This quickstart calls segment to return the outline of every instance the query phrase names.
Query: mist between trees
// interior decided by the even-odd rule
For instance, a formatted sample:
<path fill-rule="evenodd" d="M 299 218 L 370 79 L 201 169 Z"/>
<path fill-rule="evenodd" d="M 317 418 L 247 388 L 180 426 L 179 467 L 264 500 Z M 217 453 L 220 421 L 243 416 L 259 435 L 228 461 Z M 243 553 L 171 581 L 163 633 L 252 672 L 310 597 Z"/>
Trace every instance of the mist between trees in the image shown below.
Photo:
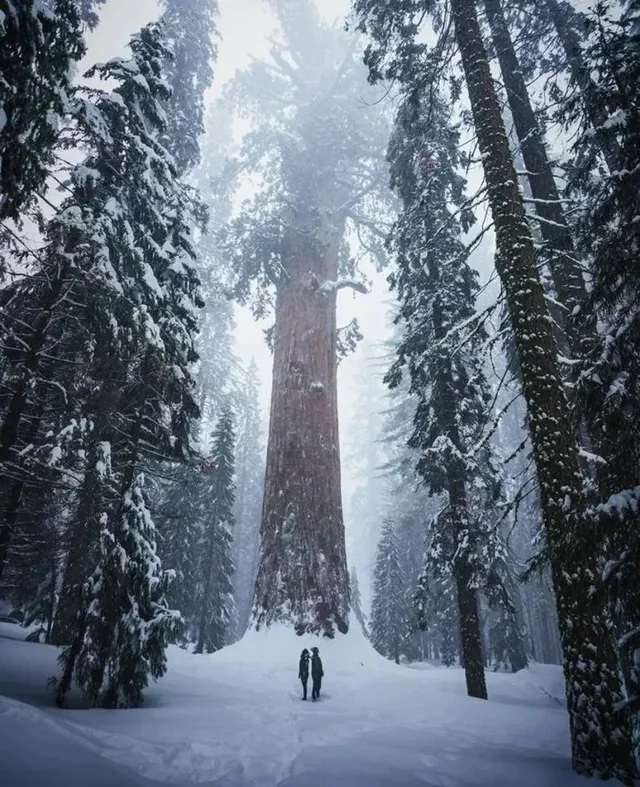
<path fill-rule="evenodd" d="M 221 26 L 217 0 L 159 0 L 157 18 L 132 35 L 126 55 L 75 73 L 109 0 L 0 0 L 0 419 L 0 596 L 9 613 L 33 628 L 30 637 L 61 647 L 55 697 L 61 707 L 74 683 L 94 706 L 137 707 L 150 680 L 163 676 L 170 642 L 197 653 L 217 651 L 252 628 L 284 623 L 300 634 L 347 637 L 350 618 L 387 659 L 462 666 L 469 696 L 487 698 L 485 669 L 520 671 L 533 659 L 564 667 L 574 770 L 631 784 L 640 764 L 639 395 L 640 3 L 604 0 L 587 9 L 555 0 L 354 0 L 346 26 L 309 0 L 264 0 L 274 27 L 268 50 L 221 85 L 215 81 Z M 260 366 L 235 350 L 238 318 L 258 320 L 273 358 L 270 413 L 261 413 Z M 385 292 L 387 326 L 372 337 L 357 322 Z M 338 416 L 339 387 L 349 405 Z"/>

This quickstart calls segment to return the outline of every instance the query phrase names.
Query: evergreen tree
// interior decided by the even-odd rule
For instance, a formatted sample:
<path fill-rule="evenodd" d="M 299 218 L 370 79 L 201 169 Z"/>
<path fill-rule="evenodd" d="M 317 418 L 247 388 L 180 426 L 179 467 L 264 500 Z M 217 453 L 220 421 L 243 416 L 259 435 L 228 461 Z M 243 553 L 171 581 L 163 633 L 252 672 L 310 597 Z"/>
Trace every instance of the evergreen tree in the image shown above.
<path fill-rule="evenodd" d="M 354 261 L 347 249 L 348 225 L 367 233 L 372 223 L 369 211 L 380 191 L 385 124 L 378 104 L 354 101 L 354 96 L 367 93 L 366 83 L 354 47 L 341 28 L 322 26 L 314 0 L 274 0 L 273 7 L 281 30 L 268 62 L 255 63 L 239 80 L 235 89 L 238 105 L 256 121 L 256 128 L 245 140 L 242 162 L 259 177 L 262 187 L 229 227 L 228 246 L 237 276 L 236 296 L 252 304 L 258 317 L 275 305 L 273 386 L 267 454 L 261 552 L 254 607 L 257 626 L 284 619 L 301 632 L 346 633 L 348 617 L 348 576 L 342 511 L 337 406 L 337 354 L 336 297 L 340 288 L 365 289 L 355 278 Z"/>
<path fill-rule="evenodd" d="M 360 593 L 356 570 L 354 566 L 352 566 L 349 573 L 350 597 L 350 607 L 362 629 L 363 634 L 367 637 L 369 636 L 366 617 L 362 610 Z"/>
<path fill-rule="evenodd" d="M 383 524 L 374 573 L 373 598 L 370 622 L 370 637 L 372 645 L 384 656 L 398 663 L 402 652 L 403 641 L 407 633 L 406 609 L 404 587 L 404 580 L 401 570 L 397 538 L 394 525 L 389 519 Z"/>
<path fill-rule="evenodd" d="M 392 385 L 396 385 L 406 366 L 411 382 L 410 391 L 417 399 L 413 433 L 408 444 L 418 451 L 417 471 L 432 493 L 448 495 L 448 509 L 433 520 L 430 557 L 451 569 L 456 587 L 468 693 L 472 696 L 487 698 L 476 589 L 479 585 L 483 547 L 482 534 L 469 497 L 468 486 L 473 483 L 492 488 L 496 478 L 482 473 L 476 456 L 469 450 L 480 438 L 490 397 L 482 368 L 481 346 L 485 338 L 483 327 L 473 324 L 478 279 L 468 265 L 460 225 L 447 205 L 460 206 L 463 201 L 463 182 L 456 174 L 458 140 L 456 134 L 447 127 L 442 99 L 431 91 L 427 100 L 414 92 L 401 106 L 390 148 L 392 183 L 398 190 L 404 209 L 391 236 L 391 245 L 397 256 L 398 271 L 390 279 L 400 298 L 399 317 L 405 329 L 397 351 L 398 357 L 386 379 Z M 465 331 L 456 327 L 465 322 L 471 326 Z M 492 470 L 490 461 L 484 467 Z"/>
<path fill-rule="evenodd" d="M 187 464 L 173 464 L 166 472 L 169 479 L 164 483 L 160 482 L 156 495 L 156 511 L 154 515 L 158 529 L 158 551 L 164 568 L 175 573 L 167 592 L 167 598 L 171 606 L 179 610 L 186 623 L 182 631 L 184 643 L 192 641 L 194 636 L 193 623 L 195 612 L 195 601 L 198 578 L 199 554 L 202 543 L 201 537 L 203 525 L 210 503 L 208 496 L 210 484 L 209 477 L 214 470 L 209 462 L 200 463 L 193 461 Z"/>
<path fill-rule="evenodd" d="M 162 18 L 172 56 L 167 65 L 167 78 L 172 91 L 168 101 L 167 124 L 163 137 L 163 144 L 173 156 L 178 172 L 183 173 L 193 169 L 200 162 L 200 138 L 204 132 L 204 94 L 211 84 L 213 77 L 213 65 L 217 53 L 213 38 L 216 34 L 216 21 L 218 13 L 218 0 L 161 0 L 161 6 L 164 10 Z"/>
<path fill-rule="evenodd" d="M 460 632 L 458 605 L 455 587 L 449 574 L 439 575 L 430 567 L 420 577 L 415 591 L 414 598 L 419 626 L 429 631 L 434 644 L 432 655 L 444 666 L 453 666 L 458 659 L 462 663 L 459 632 Z M 432 568 L 438 567 L 436 562 Z"/>
<path fill-rule="evenodd" d="M 192 370 L 195 360 L 196 307 L 200 304 L 191 240 L 194 211 L 192 192 L 178 182 L 171 158 L 157 140 L 164 126 L 162 103 L 169 97 L 160 66 L 169 55 L 159 25 L 147 25 L 131 42 L 132 60 L 116 59 L 90 73 L 117 81 L 113 93 L 93 92 L 80 105 L 78 114 L 94 147 L 86 161 L 73 170 L 71 184 L 76 190 L 62 214 L 67 223 L 54 220 L 64 239 L 70 230 L 73 254 L 66 255 L 91 282 L 92 310 L 82 311 L 91 335 L 89 366 L 84 370 L 87 389 L 78 404 L 84 422 L 89 422 L 85 443 L 86 464 L 70 529 L 70 548 L 65 573 L 56 640 L 67 645 L 60 658 L 63 669 L 57 700 L 62 703 L 74 674 L 93 701 L 134 704 L 140 701 L 144 673 L 157 677 L 164 670 L 162 654 L 175 617 L 158 598 L 162 575 L 154 555 L 155 535 L 144 504 L 140 471 L 165 458 L 185 459 L 189 452 L 189 434 L 196 411 Z M 150 652 L 133 675 L 125 664 L 115 668 L 120 647 L 133 647 L 148 628 L 131 621 L 131 641 L 111 637 L 105 645 L 101 619 L 114 623 L 118 605 L 105 619 L 109 582 L 116 597 L 121 586 L 111 567 L 115 556 L 129 552 L 132 567 L 144 559 L 149 562 L 150 604 L 164 615 L 157 625 L 149 617 L 148 642 L 139 645 Z M 127 540 L 140 542 L 144 557 L 132 555 Z M 85 638 L 87 624 L 95 627 L 95 633 Z M 146 615 L 143 597 L 139 598 L 140 614 Z M 131 692 L 119 683 L 132 679 Z M 128 619 L 122 599 L 119 613 Z M 133 595 L 130 600 L 133 609 L 139 601 Z M 109 673 L 106 689 L 101 675 Z M 98 646 L 102 656 L 91 653 Z"/>
<path fill-rule="evenodd" d="M 234 617 L 234 610 L 231 578 L 233 574 L 232 549 L 234 519 L 233 514 L 235 495 L 235 469 L 234 446 L 235 437 L 231 412 L 228 408 L 220 415 L 212 437 L 212 450 L 210 458 L 212 469 L 211 481 L 208 488 L 209 509 L 203 523 L 199 556 L 197 594 L 195 608 L 195 618 L 197 637 L 194 653 L 215 652 L 224 645 Z"/>
<path fill-rule="evenodd" d="M 165 595 L 168 579 L 157 556 L 154 525 L 146 505 L 144 489 L 144 477 L 140 473 L 124 491 L 120 510 L 111 520 L 107 515 L 103 516 L 97 565 L 86 586 L 86 607 L 81 613 L 83 634 L 75 661 L 76 679 L 88 699 L 95 705 L 113 708 L 137 707 L 142 704 L 143 692 L 151 678 L 159 679 L 166 671 L 166 647 L 175 637 L 181 621 L 179 613 L 169 608 Z M 70 663 L 67 659 L 64 670 L 69 670 Z"/>
<path fill-rule="evenodd" d="M 76 0 L 78 6 L 78 10 L 80 18 L 88 28 L 92 30 L 96 28 L 99 22 L 99 18 L 98 11 L 99 7 L 105 4 L 107 0 Z"/>
<path fill-rule="evenodd" d="M 587 20 L 591 37 L 583 55 L 600 95 L 607 95 L 608 116 L 596 139 L 590 134 L 584 109 L 580 126 L 584 130 L 576 145 L 573 176 L 569 192 L 577 203 L 576 220 L 580 251 L 591 258 L 592 290 L 585 310 L 595 309 L 601 332 L 590 354 L 582 359 L 578 387 L 583 413 L 597 425 L 603 438 L 595 449 L 605 461 L 598 464 L 598 487 L 591 511 L 603 549 L 601 557 L 611 615 L 627 697 L 626 706 L 632 714 L 634 755 L 640 772 L 640 678 L 637 665 L 640 648 L 640 594 L 634 577 L 640 556 L 637 504 L 640 485 L 639 376 L 640 308 L 638 195 L 640 187 L 640 102 L 636 83 L 640 74 L 640 40 L 637 27 L 638 7 L 631 2 L 618 19 L 610 3 L 601 3 Z M 593 163 L 598 146 L 611 141 L 618 150 L 615 170 L 607 172 Z M 574 118 L 570 111 L 566 123 Z"/>
<path fill-rule="evenodd" d="M 53 150 L 68 109 L 69 96 L 72 91 L 72 65 L 81 59 L 85 51 L 80 25 L 79 9 L 76 0 L 55 0 L 51 3 L 41 0 L 0 0 L 0 219 L 19 220 L 22 211 L 32 203 L 35 195 L 42 192 L 54 158 Z"/>
<path fill-rule="evenodd" d="M 260 526 L 264 481 L 264 463 L 263 430 L 259 401 L 259 385 L 256 363 L 252 360 L 246 373 L 246 380 L 236 405 L 238 429 L 237 452 L 237 479 L 234 516 L 235 520 L 233 547 L 233 561 L 235 568 L 233 577 L 234 597 L 237 614 L 236 634 L 239 639 L 244 633 L 248 625 L 252 607 L 260 544 Z"/>
<path fill-rule="evenodd" d="M 571 721 L 573 766 L 580 773 L 619 777 L 629 781 L 632 771 L 627 714 L 613 712 L 621 694 L 616 661 L 601 598 L 594 533 L 586 525 L 578 452 L 557 363 L 557 349 L 536 266 L 535 254 L 488 60 L 482 38 L 475 5 L 462 0 L 450 0 L 452 31 L 459 49 L 487 185 L 488 202 L 493 215 L 496 237 L 496 268 L 502 282 L 515 339 L 530 424 L 532 447 L 540 488 L 547 548 L 553 575 L 564 658 L 568 709 Z M 414 3 L 382 4 L 372 0 L 356 0 L 362 23 L 380 46 L 370 48 L 367 59 L 373 76 L 399 76 L 413 83 L 426 73 L 416 63 L 416 54 L 424 55 L 427 46 L 414 41 L 419 27 L 412 23 L 414 15 L 425 11 Z M 433 54 L 437 61 L 440 47 Z"/>

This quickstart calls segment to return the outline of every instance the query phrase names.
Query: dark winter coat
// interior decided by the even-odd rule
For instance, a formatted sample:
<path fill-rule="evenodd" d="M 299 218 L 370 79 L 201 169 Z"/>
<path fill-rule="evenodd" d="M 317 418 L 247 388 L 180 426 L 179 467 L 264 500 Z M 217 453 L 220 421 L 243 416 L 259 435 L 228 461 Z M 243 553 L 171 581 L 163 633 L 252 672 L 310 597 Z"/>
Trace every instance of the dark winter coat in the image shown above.
<path fill-rule="evenodd" d="M 305 654 L 301 656 L 299 664 L 299 679 L 303 680 L 307 680 L 309 676 L 309 654 Z"/>
<path fill-rule="evenodd" d="M 324 673 L 323 672 L 322 662 L 318 654 L 314 654 L 311 659 L 311 667 L 312 679 L 316 680 L 323 677 Z"/>

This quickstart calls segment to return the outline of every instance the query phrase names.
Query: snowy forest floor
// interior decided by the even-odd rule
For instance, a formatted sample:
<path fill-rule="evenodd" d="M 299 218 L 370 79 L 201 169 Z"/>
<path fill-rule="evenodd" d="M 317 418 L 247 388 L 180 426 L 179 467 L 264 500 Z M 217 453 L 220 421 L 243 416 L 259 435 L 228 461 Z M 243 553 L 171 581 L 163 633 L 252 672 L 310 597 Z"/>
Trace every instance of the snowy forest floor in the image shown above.
<path fill-rule="evenodd" d="M 154 783 L 185 785 L 333 787 L 577 787 L 588 783 L 570 771 L 566 712 L 563 708 L 561 671 L 556 667 L 536 665 L 516 675 L 488 673 L 489 703 L 467 698 L 462 670 L 397 666 L 381 658 L 358 632 L 332 641 L 300 638 L 286 629 L 247 634 L 242 641 L 213 655 L 195 656 L 173 646 L 169 654 L 169 673 L 147 691 L 145 707 L 133 710 L 83 709 L 79 696 L 73 696 L 69 710 L 56 710 L 47 680 L 56 673 L 56 648 L 23 642 L 24 630 L 0 623 L 0 770 L 3 787 L 41 787 L 65 783 L 65 787 L 150 787 Z M 320 703 L 303 702 L 296 670 L 300 650 L 318 643 L 326 674 Z"/>

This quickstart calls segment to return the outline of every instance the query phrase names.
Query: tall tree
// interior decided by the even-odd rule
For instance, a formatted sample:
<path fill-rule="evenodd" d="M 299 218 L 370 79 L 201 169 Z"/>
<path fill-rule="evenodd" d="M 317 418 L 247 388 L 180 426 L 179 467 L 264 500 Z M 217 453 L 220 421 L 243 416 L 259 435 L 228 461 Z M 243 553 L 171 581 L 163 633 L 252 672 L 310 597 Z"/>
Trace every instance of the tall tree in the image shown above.
<path fill-rule="evenodd" d="M 637 667 L 640 650 L 640 594 L 633 576 L 640 557 L 640 544 L 637 507 L 640 478 L 638 455 L 639 434 L 638 383 L 639 376 L 638 345 L 640 338 L 639 264 L 640 228 L 637 218 L 640 183 L 640 105 L 637 88 L 640 66 L 637 5 L 631 2 L 620 16 L 617 7 L 601 2 L 588 19 L 589 43 L 583 53 L 600 95 L 606 95 L 609 115 L 596 140 L 589 131 L 583 109 L 580 135 L 576 143 L 574 177 L 569 190 L 577 204 L 576 221 L 580 251 L 591 258 L 592 287 L 588 307 L 595 309 L 601 333 L 591 352 L 582 361 L 578 386 L 583 412 L 599 426 L 603 439 L 598 449 L 605 461 L 599 468 L 597 496 L 591 510 L 600 538 L 603 567 L 611 615 L 627 697 L 626 706 L 631 713 L 635 758 L 640 772 L 640 678 Z M 617 168 L 609 172 L 593 168 L 594 148 L 613 141 L 618 149 Z M 572 111 L 566 121 L 574 119 Z"/>
<path fill-rule="evenodd" d="M 224 645 L 232 623 L 234 612 L 231 577 L 233 573 L 232 552 L 232 530 L 234 523 L 233 515 L 235 492 L 235 438 L 231 411 L 227 409 L 220 415 L 212 437 L 212 449 L 210 460 L 212 466 L 211 481 L 209 487 L 209 509 L 203 523 L 200 544 L 195 610 L 195 623 L 197 634 L 195 653 L 214 652 Z"/>
<path fill-rule="evenodd" d="M 157 140 L 164 126 L 163 103 L 169 95 L 161 68 L 169 54 L 160 26 L 152 23 L 131 39 L 131 60 L 116 59 L 88 73 L 117 82 L 112 93 L 95 89 L 79 102 L 78 119 L 87 136 L 88 158 L 72 169 L 67 203 L 51 225 L 61 240 L 50 249 L 76 268 L 89 308 L 81 309 L 82 324 L 89 338 L 84 394 L 77 399 L 78 418 L 72 424 L 86 424 L 83 449 L 86 462 L 70 527 L 70 545 L 56 630 L 58 641 L 66 645 L 61 657 L 63 672 L 57 697 L 62 703 L 74 673 L 93 701 L 135 704 L 141 697 L 142 678 L 123 671 L 108 678 L 112 684 L 104 691 L 97 675 L 84 669 L 92 658 L 85 633 L 99 607 L 109 611 L 99 616 L 112 633 L 106 642 L 97 634 L 90 642 L 102 652 L 95 669 L 110 672 L 109 659 L 117 659 L 119 622 L 139 613 L 147 623 L 154 655 L 137 667 L 157 678 L 164 671 L 163 651 L 174 617 L 168 610 L 156 629 L 151 616 L 165 608 L 158 596 L 162 575 L 155 554 L 154 526 L 145 505 L 141 473 L 160 459 L 184 459 L 189 453 L 190 430 L 197 411 L 192 371 L 195 360 L 196 309 L 201 304 L 191 238 L 195 208 L 192 191 L 180 183 L 170 156 Z M 133 575 L 114 573 L 113 564 L 116 554 L 129 555 Z M 136 564 L 149 561 L 148 585 L 138 584 Z M 133 681 L 132 694 L 120 694 L 119 681 Z M 148 629 L 142 624 L 130 628 L 134 641 Z M 96 572 L 109 580 L 95 582 Z M 117 602 L 107 603 L 110 590 Z M 138 605 L 135 588 L 142 594 Z M 143 552 L 134 554 L 137 543 Z"/>
<path fill-rule="evenodd" d="M 53 162 L 53 151 L 68 108 L 68 100 L 72 85 L 72 65 L 81 59 L 85 52 L 77 0 L 56 0 L 52 4 L 41 0 L 0 0 L 0 219 L 19 220 L 21 213 L 44 188 L 46 178 Z"/>
<path fill-rule="evenodd" d="M 409 445 L 417 450 L 417 471 L 432 494 L 446 494 L 449 506 L 433 521 L 430 556 L 441 563 L 440 570 L 451 570 L 459 607 L 460 634 L 469 696 L 487 698 L 477 593 L 483 534 L 468 491 L 475 486 L 495 487 L 495 477 L 484 476 L 471 447 L 480 440 L 490 397 L 482 366 L 482 344 L 486 338 L 484 328 L 473 323 L 478 284 L 477 276 L 467 264 L 467 251 L 460 237 L 472 218 L 463 212 L 460 222 L 451 210 L 464 206 L 464 181 L 457 173 L 458 134 L 447 125 L 447 111 L 440 96 L 431 89 L 424 97 L 417 90 L 409 95 L 399 110 L 389 152 L 392 182 L 401 197 L 403 210 L 390 237 L 390 246 L 396 253 L 397 271 L 389 278 L 401 301 L 398 318 L 404 328 L 396 359 L 386 379 L 392 386 L 398 383 L 405 369 L 411 380 L 409 392 L 415 396 L 417 404 Z M 472 326 L 465 331 L 456 326 L 466 323 Z M 490 460 L 484 468 L 492 469 Z"/>
<path fill-rule="evenodd" d="M 231 225 L 229 244 L 238 273 L 237 295 L 244 300 L 252 299 L 257 314 L 263 315 L 272 303 L 275 289 L 274 368 L 261 536 L 262 546 L 254 606 L 257 627 L 283 619 L 301 632 L 346 632 L 348 623 L 348 582 L 341 497 L 336 378 L 336 294 L 342 287 L 365 288 L 353 280 L 354 264 L 346 249 L 347 223 L 371 224 L 365 212 L 378 187 L 385 127 L 377 104 L 353 101 L 368 90 L 353 42 L 341 29 L 322 26 L 313 0 L 274 0 L 273 7 L 282 31 L 268 62 L 254 64 L 237 86 L 238 102 L 244 111 L 250 111 L 259 126 L 246 138 L 243 161 L 260 175 L 263 187 Z"/>
<path fill-rule="evenodd" d="M 389 519 L 383 523 L 374 572 L 372 608 L 370 622 L 370 637 L 372 645 L 383 655 L 399 663 L 403 641 L 407 634 L 406 608 L 406 599 L 404 591 L 404 581 L 401 569 L 397 537 L 393 523 Z"/>
<path fill-rule="evenodd" d="M 524 73 L 517 56 L 500 0 L 484 0 L 484 5 L 508 100 L 530 188 L 539 222 L 540 233 L 547 247 L 544 258 L 551 271 L 558 307 L 552 299 L 550 309 L 559 328 L 556 335 L 559 346 L 565 356 L 571 358 L 578 357 L 585 337 L 585 325 L 579 326 L 569 318 L 584 304 L 586 293 L 582 268 L 576 258 L 576 252 L 545 145 L 544 137 L 530 99 Z"/>
<path fill-rule="evenodd" d="M 161 20 L 164 25 L 172 56 L 168 64 L 167 77 L 172 92 L 167 104 L 167 125 L 163 138 L 163 144 L 173 156 L 179 173 L 184 173 L 194 168 L 200 162 L 200 138 L 204 132 L 204 94 L 211 84 L 213 77 L 213 66 L 217 52 L 214 40 L 218 10 L 218 0 L 161 0 L 161 6 L 164 10 Z"/>
<path fill-rule="evenodd" d="M 614 707 L 620 698 L 620 683 L 605 614 L 600 599 L 594 533 L 585 527 L 584 508 L 578 452 L 557 363 L 557 349 L 537 270 L 534 250 L 497 97 L 482 39 L 475 5 L 462 0 L 450 0 L 453 30 L 460 54 L 487 185 L 488 201 L 493 215 L 496 237 L 496 268 L 504 288 L 520 364 L 545 523 L 545 535 L 556 591 L 571 728 L 573 765 L 577 772 L 619 777 L 628 781 L 633 769 L 630 757 L 628 720 L 625 714 L 615 714 Z M 424 53 L 425 47 L 414 42 L 407 47 L 407 37 L 415 37 L 418 28 L 413 19 L 424 12 L 423 4 L 403 3 L 398 7 L 369 0 L 357 0 L 356 7 L 361 14 L 362 24 L 382 46 L 377 50 L 370 49 L 368 59 L 374 75 L 401 75 L 415 81 L 416 51 Z M 390 49 L 401 54 L 387 69 L 383 58 Z M 585 649 L 594 657 L 584 659 Z"/>
<path fill-rule="evenodd" d="M 241 638 L 249 622 L 253 600 L 260 545 L 260 522 L 264 482 L 264 458 L 263 429 L 259 399 L 259 384 L 256 365 L 253 358 L 246 373 L 242 396 L 238 397 L 236 406 L 238 430 L 237 451 L 237 469 L 234 540 L 233 545 L 233 561 L 235 569 L 233 579 L 237 621 L 236 635 Z"/>

